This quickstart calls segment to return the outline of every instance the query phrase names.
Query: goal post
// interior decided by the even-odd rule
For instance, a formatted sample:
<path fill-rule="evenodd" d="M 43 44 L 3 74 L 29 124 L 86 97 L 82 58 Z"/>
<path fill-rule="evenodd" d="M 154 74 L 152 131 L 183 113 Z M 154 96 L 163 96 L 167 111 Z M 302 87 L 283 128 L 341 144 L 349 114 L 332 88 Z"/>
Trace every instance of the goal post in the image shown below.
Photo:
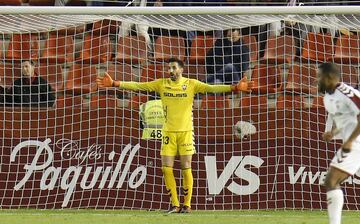
<path fill-rule="evenodd" d="M 341 142 L 324 143 L 321 136 L 325 128 L 326 114 L 321 97 L 317 90 L 317 67 L 324 62 L 333 62 L 339 65 L 343 81 L 357 88 L 359 83 L 360 39 L 358 34 L 360 19 L 358 6 L 300 7 L 132 7 L 0 7 L 0 83 L 3 88 L 0 94 L 0 208 L 33 208 L 42 209 L 65 208 L 124 209 L 167 209 L 170 201 L 162 178 L 160 150 L 161 142 L 160 114 L 156 109 L 159 104 L 147 104 L 159 98 L 159 94 L 98 88 L 95 79 L 106 72 L 115 79 L 122 81 L 147 81 L 168 77 L 167 61 L 174 56 L 184 61 L 184 77 L 211 83 L 234 83 L 244 75 L 254 81 L 255 85 L 250 94 L 199 94 L 194 97 L 193 114 L 196 153 L 193 158 L 192 167 L 194 178 L 192 208 L 197 210 L 266 209 L 324 209 L 326 205 L 326 191 L 321 185 L 330 161 Z M 345 208 L 358 211 L 360 196 L 360 171 L 344 183 Z M 35 81 L 41 78 L 48 83 L 55 98 L 54 103 L 40 97 L 41 85 Z M 32 62 L 36 79 L 25 79 L 24 61 Z M 174 170 L 180 193 L 181 179 L 180 165 L 176 161 Z M 144 136 L 144 129 L 151 130 Z"/>

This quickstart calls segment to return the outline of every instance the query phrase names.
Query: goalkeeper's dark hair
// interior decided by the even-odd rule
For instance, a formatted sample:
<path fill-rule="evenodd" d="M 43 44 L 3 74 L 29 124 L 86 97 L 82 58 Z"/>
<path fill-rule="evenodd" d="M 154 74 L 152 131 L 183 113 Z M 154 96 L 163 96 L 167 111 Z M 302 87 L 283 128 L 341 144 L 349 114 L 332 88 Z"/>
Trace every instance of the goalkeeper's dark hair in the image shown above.
<path fill-rule="evenodd" d="M 172 62 L 176 62 L 182 69 L 184 66 L 184 62 L 181 60 L 177 58 L 170 58 L 168 62 L 171 63 Z"/>
<path fill-rule="evenodd" d="M 30 59 L 25 59 L 27 60 L 22 60 L 21 63 L 29 62 L 33 67 L 34 65 L 35 67 L 36 63 L 34 60 Z"/>
<path fill-rule="evenodd" d="M 336 64 L 332 63 L 322 63 L 318 68 L 320 72 L 322 75 L 331 76 L 331 75 L 336 77 L 340 77 L 341 74 L 340 73 L 339 67 Z"/>

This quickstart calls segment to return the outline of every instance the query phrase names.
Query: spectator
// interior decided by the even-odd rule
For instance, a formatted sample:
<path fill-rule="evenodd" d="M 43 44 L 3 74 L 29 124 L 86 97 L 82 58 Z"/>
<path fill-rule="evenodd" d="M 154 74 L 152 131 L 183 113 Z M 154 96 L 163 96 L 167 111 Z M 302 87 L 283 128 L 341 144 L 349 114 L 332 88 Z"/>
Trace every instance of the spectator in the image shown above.
<path fill-rule="evenodd" d="M 241 37 L 239 29 L 226 30 L 226 38 L 221 38 L 217 39 L 212 50 L 210 50 L 206 57 L 207 82 L 210 83 L 224 83 L 228 84 L 237 82 L 241 79 L 242 75 L 249 67 L 249 48 L 242 43 Z"/>
<path fill-rule="evenodd" d="M 49 107 L 53 106 L 55 100 L 55 96 L 53 91 L 51 87 L 46 80 L 36 75 L 34 71 L 34 61 L 23 61 L 21 67 L 22 65 L 22 77 L 15 80 L 12 87 L 6 91 L 7 94 L 6 99 L 7 103 L 12 104 L 16 106 L 34 106 Z"/>
<path fill-rule="evenodd" d="M 161 100 L 150 100 L 145 103 L 141 104 L 139 109 L 140 113 L 141 122 L 143 131 L 142 134 L 142 139 L 161 139 L 162 137 L 162 128 L 164 121 L 164 111 Z"/>
<path fill-rule="evenodd" d="M 5 96 L 6 90 L 4 87 L 5 86 L 0 85 L 0 105 L 4 104 L 5 100 Z M 1 77 L 0 79 L 0 83 L 2 83 Z"/>

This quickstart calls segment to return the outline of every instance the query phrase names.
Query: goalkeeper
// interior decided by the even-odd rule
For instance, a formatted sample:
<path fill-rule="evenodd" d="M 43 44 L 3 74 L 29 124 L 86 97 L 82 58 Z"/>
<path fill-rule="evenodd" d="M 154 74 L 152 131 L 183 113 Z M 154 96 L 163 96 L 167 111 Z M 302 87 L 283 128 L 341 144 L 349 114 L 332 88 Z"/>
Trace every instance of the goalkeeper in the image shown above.
<path fill-rule="evenodd" d="M 238 84 L 234 85 L 209 85 L 194 79 L 186 78 L 182 76 L 184 64 L 181 60 L 174 58 L 170 58 L 168 65 L 168 71 L 171 77 L 158 79 L 150 82 L 125 82 L 113 80 L 107 73 L 102 77 L 97 78 L 98 87 L 115 87 L 128 90 L 156 92 L 160 94 L 164 112 L 165 119 L 162 130 L 163 136 L 161 149 L 162 171 L 164 176 L 166 188 L 171 198 L 171 202 L 172 206 L 168 213 L 187 213 L 191 212 L 191 203 L 193 183 L 193 179 L 191 167 L 192 156 L 195 152 L 192 115 L 193 101 L 195 94 L 208 92 L 215 93 L 244 91 L 249 92 L 254 82 L 246 80 L 246 77 L 240 80 Z M 183 207 L 180 209 L 180 204 L 178 199 L 176 183 L 173 172 L 174 159 L 179 154 L 180 159 L 183 181 L 182 189 L 184 194 L 184 200 Z"/>

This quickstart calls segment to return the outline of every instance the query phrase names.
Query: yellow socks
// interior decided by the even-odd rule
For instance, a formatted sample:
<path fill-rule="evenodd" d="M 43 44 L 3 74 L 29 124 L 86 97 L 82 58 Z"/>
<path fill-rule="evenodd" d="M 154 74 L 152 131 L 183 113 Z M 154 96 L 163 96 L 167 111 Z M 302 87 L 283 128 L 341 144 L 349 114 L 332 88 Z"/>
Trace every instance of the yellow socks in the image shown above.
<path fill-rule="evenodd" d="M 171 198 L 171 200 L 172 206 L 176 206 L 178 207 L 180 206 L 177 193 L 177 190 L 175 178 L 173 172 L 173 168 L 171 167 L 163 166 L 162 169 L 165 181 L 166 188 Z M 183 187 L 182 188 L 184 196 L 184 206 L 192 207 L 191 206 L 191 202 L 193 187 L 193 180 L 192 169 L 190 168 L 186 168 L 182 170 L 182 178 L 183 176 L 182 183 Z"/>
<path fill-rule="evenodd" d="M 184 206 L 192 207 L 191 206 L 192 191 L 193 185 L 193 180 L 192 169 L 190 168 L 184 168 L 186 169 L 182 169 L 182 175 L 183 179 L 182 180 L 184 199 Z"/>
<path fill-rule="evenodd" d="M 177 193 L 176 184 L 175 178 L 173 172 L 173 168 L 171 167 L 164 166 L 163 165 L 162 170 L 164 177 L 166 188 L 171 199 L 172 206 L 175 206 L 180 207 Z"/>

